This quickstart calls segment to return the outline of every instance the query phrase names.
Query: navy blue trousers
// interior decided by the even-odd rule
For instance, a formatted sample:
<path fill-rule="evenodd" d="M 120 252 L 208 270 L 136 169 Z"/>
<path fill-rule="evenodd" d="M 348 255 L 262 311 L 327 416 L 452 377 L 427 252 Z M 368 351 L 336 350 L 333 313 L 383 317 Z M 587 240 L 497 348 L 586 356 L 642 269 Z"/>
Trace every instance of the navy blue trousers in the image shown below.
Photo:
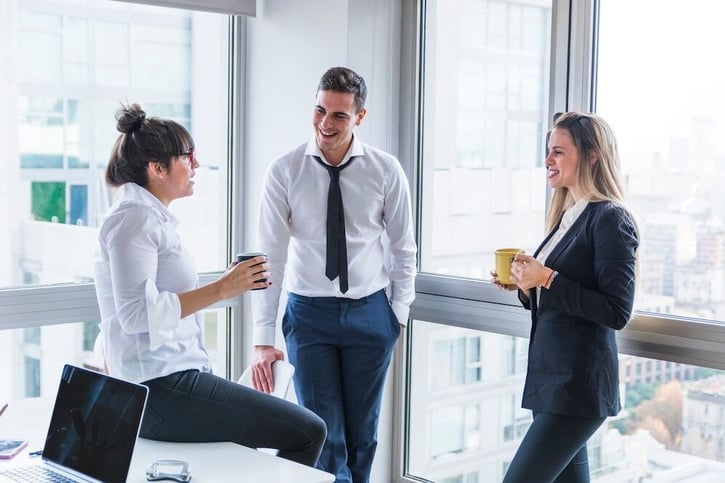
<path fill-rule="evenodd" d="M 244 446 L 278 449 L 278 456 L 310 466 L 316 462 L 325 439 L 325 425 L 321 419 L 310 411 L 296 404 L 258 391 L 214 375 L 196 370 L 187 370 L 143 382 L 150 390 L 139 436 L 149 439 L 182 442 L 234 442 Z"/>
<path fill-rule="evenodd" d="M 590 481 L 586 442 L 606 418 L 587 418 L 567 416 L 540 412 L 534 412 L 534 418 L 513 459 L 502 483 L 584 483 Z"/>
<path fill-rule="evenodd" d="M 289 295 L 282 326 L 290 362 L 296 367 L 294 379 L 297 396 L 300 403 L 320 416 L 327 425 L 327 438 L 316 467 L 336 475 L 336 483 L 368 483 L 371 468 L 377 445 L 377 429 L 384 383 L 394 347 L 400 334 L 399 323 L 391 308 L 386 293 L 382 290 L 367 297 L 357 300 L 331 297 L 306 297 L 294 294 Z"/>

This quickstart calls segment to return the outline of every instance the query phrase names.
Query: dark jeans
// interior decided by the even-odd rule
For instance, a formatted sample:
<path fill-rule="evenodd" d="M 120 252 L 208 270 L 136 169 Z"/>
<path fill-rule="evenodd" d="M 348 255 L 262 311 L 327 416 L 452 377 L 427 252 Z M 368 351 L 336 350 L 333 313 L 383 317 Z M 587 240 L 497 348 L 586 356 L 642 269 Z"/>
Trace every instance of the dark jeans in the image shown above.
<path fill-rule="evenodd" d="M 295 387 L 299 402 L 322 417 L 327 425 L 329 434 L 316 467 L 336 475 L 336 483 L 367 483 L 377 445 L 377 427 L 385 378 L 393 350 L 400 333 L 399 325 L 385 294 L 382 290 L 362 299 L 348 299 L 329 297 L 306 297 L 290 293 L 282 325 L 290 360 L 295 366 Z"/>
<path fill-rule="evenodd" d="M 326 430 L 324 422 L 312 412 L 298 405 L 235 383 L 209 373 L 187 370 L 144 382 L 149 388 L 149 395 L 139 436 L 153 440 L 187 442 L 233 442 L 253 448 L 276 448 L 280 457 L 311 466 L 316 463 L 325 440 Z"/>
<path fill-rule="evenodd" d="M 502 482 L 507 483 L 584 483 L 590 480 L 586 442 L 606 418 L 590 418 L 574 417 L 538 412 L 534 412 L 534 419 L 522 441 Z"/>

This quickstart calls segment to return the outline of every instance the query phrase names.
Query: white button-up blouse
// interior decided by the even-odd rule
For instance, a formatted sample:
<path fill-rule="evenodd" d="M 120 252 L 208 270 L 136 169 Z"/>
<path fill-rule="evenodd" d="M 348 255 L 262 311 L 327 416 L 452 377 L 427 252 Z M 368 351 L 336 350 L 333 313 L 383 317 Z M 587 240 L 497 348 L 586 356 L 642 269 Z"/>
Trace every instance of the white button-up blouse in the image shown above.
<path fill-rule="evenodd" d="M 103 222 L 99 234 L 100 249 L 94 265 L 96 291 L 101 313 L 100 340 L 107 366 L 111 375 L 136 382 L 140 382 L 188 369 L 210 371 L 210 361 L 203 343 L 200 319 L 198 313 L 181 318 L 181 308 L 178 294 L 198 287 L 198 278 L 192 257 L 186 250 L 176 231 L 178 220 L 158 199 L 145 189 L 133 183 L 123 185 L 123 196 L 114 205 Z"/>

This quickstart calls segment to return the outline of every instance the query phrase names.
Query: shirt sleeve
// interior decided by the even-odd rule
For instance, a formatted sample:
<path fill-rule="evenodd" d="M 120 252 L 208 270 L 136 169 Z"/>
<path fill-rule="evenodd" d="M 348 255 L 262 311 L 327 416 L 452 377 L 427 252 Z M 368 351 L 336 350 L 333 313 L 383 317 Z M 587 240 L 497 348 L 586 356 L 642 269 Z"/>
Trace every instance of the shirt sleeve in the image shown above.
<path fill-rule="evenodd" d="M 253 318 L 254 322 L 253 339 L 254 345 L 266 345 L 273 346 L 275 342 L 277 313 L 281 294 L 290 238 L 290 221 L 291 212 L 287 199 L 287 182 L 283 172 L 281 162 L 277 161 L 271 164 L 266 173 L 262 189 L 258 219 L 257 240 L 258 248 L 266 254 L 269 262 L 272 285 L 263 290 L 259 290 L 251 292 Z"/>
<path fill-rule="evenodd" d="M 410 307 L 415 297 L 415 279 L 417 271 L 416 261 L 417 249 L 414 232 L 410 192 L 406 176 L 399 163 L 396 159 L 385 198 L 383 218 L 390 243 L 389 248 L 389 274 L 391 281 L 390 300 L 392 309 L 400 324 L 406 325 L 408 320 Z"/>
<path fill-rule="evenodd" d="M 175 329 L 179 326 L 181 318 L 181 306 L 177 294 L 165 291 L 159 291 L 155 283 L 157 272 L 159 251 L 163 237 L 160 221 L 147 213 L 147 209 L 140 207 L 116 215 L 108 221 L 111 225 L 106 237 L 112 287 L 116 313 L 122 331 L 128 334 L 136 334 L 148 332 L 151 350 L 158 348 L 164 341 L 173 339 Z"/>

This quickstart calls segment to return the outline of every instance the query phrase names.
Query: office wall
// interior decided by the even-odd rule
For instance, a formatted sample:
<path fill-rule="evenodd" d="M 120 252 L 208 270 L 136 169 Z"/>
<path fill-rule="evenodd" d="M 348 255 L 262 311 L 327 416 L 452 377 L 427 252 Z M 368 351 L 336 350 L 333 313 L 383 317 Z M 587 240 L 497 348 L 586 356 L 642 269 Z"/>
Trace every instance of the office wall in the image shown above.
<path fill-rule="evenodd" d="M 366 79 L 369 91 L 367 118 L 355 132 L 365 141 L 397 155 L 400 12 L 399 1 L 379 0 L 258 0 L 257 17 L 248 19 L 247 63 L 246 174 L 244 201 L 246 231 L 244 237 L 246 246 L 253 246 L 261 179 L 268 162 L 307 141 L 312 135 L 312 115 L 319 76 L 329 67 L 343 65 L 354 69 Z M 392 388 L 387 384 L 379 436 L 378 455 L 374 465 L 372 479 L 373 483 L 388 483 L 390 479 L 392 424 L 391 420 Z M 248 324 L 245 335 L 250 336 Z M 278 332 L 278 342 L 283 339 Z"/>

